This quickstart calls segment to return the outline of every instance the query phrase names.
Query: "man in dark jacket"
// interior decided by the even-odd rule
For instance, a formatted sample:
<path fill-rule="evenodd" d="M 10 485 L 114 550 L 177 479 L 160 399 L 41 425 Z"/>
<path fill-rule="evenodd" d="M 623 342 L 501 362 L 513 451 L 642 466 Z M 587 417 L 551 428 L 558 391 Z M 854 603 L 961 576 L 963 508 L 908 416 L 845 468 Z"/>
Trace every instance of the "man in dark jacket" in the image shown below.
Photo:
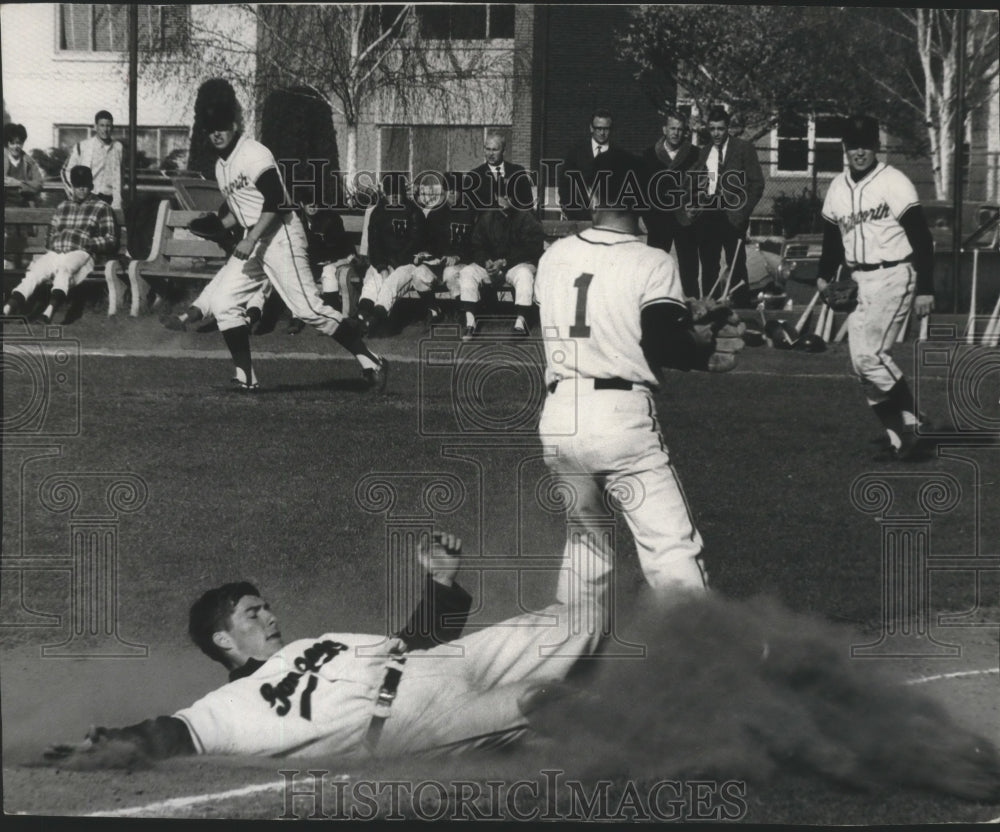
<path fill-rule="evenodd" d="M 651 208 L 642 216 L 648 232 L 646 244 L 668 252 L 673 247 L 684 292 L 687 297 L 700 297 L 698 278 L 699 273 L 698 244 L 693 225 L 693 217 L 685 206 L 690 191 L 687 173 L 698 162 L 699 150 L 688 141 L 688 123 L 685 115 L 672 111 L 664 120 L 661 138 L 643 152 L 643 161 L 650 177 L 648 191 Z"/>
<path fill-rule="evenodd" d="M 530 175 L 523 166 L 504 159 L 506 141 L 505 136 L 498 132 L 489 132 L 486 137 L 484 147 L 485 162 L 467 173 L 462 175 L 456 196 L 456 205 L 479 212 L 496 206 L 498 197 L 504 196 L 514 209 L 529 211 L 533 209 L 534 199 Z"/>
<path fill-rule="evenodd" d="M 698 237 L 702 284 L 706 292 L 710 291 L 719 276 L 720 254 L 724 250 L 731 273 L 729 277 L 733 304 L 738 307 L 750 305 L 750 294 L 747 278 L 745 246 L 741 244 L 746 238 L 752 213 L 763 194 L 764 178 L 754 145 L 729 135 L 730 116 L 723 107 L 713 107 L 708 114 L 708 131 L 712 141 L 701 152 L 695 169 L 701 173 L 700 182 L 706 187 L 700 194 L 699 206 L 705 207 L 697 219 L 696 232 Z M 720 281 L 714 295 L 720 297 L 724 284 Z"/>
<path fill-rule="evenodd" d="M 532 304 L 534 277 L 538 261 L 544 251 L 544 230 L 537 218 L 529 211 L 516 210 L 506 198 L 501 197 L 497 208 L 484 212 L 473 229 L 470 242 L 472 262 L 460 271 L 459 280 L 461 302 L 466 318 L 463 340 L 471 340 L 476 333 L 475 309 L 480 299 L 480 287 L 487 283 L 499 288 L 506 283 L 513 287 L 517 316 L 512 330 L 514 334 L 523 336 L 528 334 L 526 318 Z"/>
<path fill-rule="evenodd" d="M 590 118 L 590 139 L 583 144 L 571 148 L 566 154 L 564 164 L 559 176 L 559 201 L 563 214 L 568 220 L 589 221 L 591 217 L 588 192 L 592 185 L 595 160 L 610 148 L 610 137 L 613 123 L 610 111 L 606 109 L 596 109 Z"/>
<path fill-rule="evenodd" d="M 396 300 L 407 288 L 414 257 L 419 251 L 424 217 L 422 211 L 406 194 L 406 185 L 400 176 L 386 175 L 383 182 L 383 194 L 369 218 L 368 243 L 369 267 L 365 275 L 356 316 L 370 329 L 384 322 Z"/>

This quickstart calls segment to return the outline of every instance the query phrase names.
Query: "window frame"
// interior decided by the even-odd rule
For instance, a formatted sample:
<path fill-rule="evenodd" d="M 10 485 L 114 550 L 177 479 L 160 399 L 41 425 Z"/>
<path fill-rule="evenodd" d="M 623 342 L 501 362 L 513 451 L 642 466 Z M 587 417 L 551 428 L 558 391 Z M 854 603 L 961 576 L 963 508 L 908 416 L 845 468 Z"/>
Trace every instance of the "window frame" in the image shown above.
<path fill-rule="evenodd" d="M 83 4 L 61 3 L 53 3 L 53 55 L 56 60 L 71 61 L 110 62 L 120 62 L 122 53 L 128 50 L 127 35 L 126 42 L 121 49 L 113 50 L 94 50 L 93 23 L 94 7 L 98 5 L 119 5 L 117 4 L 99 4 L 89 3 Z M 89 11 L 90 21 L 90 49 L 64 49 L 61 45 L 61 27 L 63 6 L 74 5 L 78 7 L 84 7 Z M 161 39 L 163 35 L 164 17 L 167 7 L 171 4 L 161 4 L 154 6 L 159 14 L 159 28 Z M 187 23 L 190 23 L 190 6 L 178 6 L 183 8 Z M 167 54 L 170 50 L 161 49 L 156 50 Z"/>
<path fill-rule="evenodd" d="M 770 133 L 771 140 L 770 144 L 774 166 L 771 175 L 775 177 L 811 179 L 814 175 L 814 169 L 816 162 L 816 123 L 818 118 L 828 117 L 833 115 L 822 112 L 808 114 L 806 118 L 806 126 L 807 158 L 805 170 L 792 170 L 779 168 L 779 146 L 782 139 L 790 139 L 792 136 L 781 136 L 780 127 L 777 123 Z M 832 179 L 843 171 L 843 152 L 841 147 L 842 165 L 838 171 L 815 171 L 815 176 L 820 179 Z M 840 145 L 840 140 L 826 137 L 822 137 L 817 140 L 822 144 L 835 144 Z"/>
<path fill-rule="evenodd" d="M 190 129 L 187 125 L 155 124 L 150 125 L 138 124 L 137 131 L 154 134 L 158 156 L 153 157 L 157 163 L 161 164 L 166 155 L 162 153 L 165 146 L 165 136 L 169 133 L 183 133 L 190 144 Z M 60 139 L 62 131 L 86 131 L 86 135 L 79 141 L 91 138 L 95 134 L 93 124 L 86 125 L 75 123 L 58 122 L 53 125 L 53 147 L 68 149 L 74 142 L 69 145 L 63 145 Z M 112 134 L 113 139 L 119 140 L 127 149 L 129 124 L 116 124 Z M 155 170 L 161 170 L 158 166 Z"/>
<path fill-rule="evenodd" d="M 477 129 L 482 131 L 482 140 L 483 144 L 488 133 L 495 130 L 507 131 L 508 136 L 512 135 L 513 125 L 503 125 L 491 124 L 477 125 L 442 124 L 434 123 L 429 124 L 417 123 L 404 124 L 392 123 L 378 123 L 377 128 L 377 159 L 376 174 L 379 182 L 386 171 L 382 169 L 383 157 L 383 129 L 405 129 L 407 133 L 407 165 L 406 174 L 410 180 L 425 169 L 416 170 L 414 166 L 414 130 L 422 128 L 442 128 L 446 130 L 464 130 Z M 448 169 L 442 173 L 465 172 L 465 168 L 460 170 L 452 168 L 451 146 L 449 142 L 448 151 Z M 478 164 L 482 163 L 484 157 L 481 153 Z"/>
<path fill-rule="evenodd" d="M 514 31 L 508 36 L 499 37 L 492 34 L 493 6 L 508 5 L 514 7 L 513 12 L 515 16 L 513 22 L 516 28 L 516 4 L 490 4 L 469 4 L 468 8 L 484 8 L 486 13 L 485 28 L 485 35 L 481 38 L 461 38 L 453 37 L 450 31 L 447 37 L 424 37 L 419 31 L 421 23 L 420 18 L 421 4 L 416 5 L 414 17 L 418 35 L 422 42 L 429 44 L 446 43 L 467 48 L 476 45 L 492 45 L 498 42 L 508 42 L 513 43 L 514 37 Z M 429 8 L 433 6 L 437 8 L 448 8 L 452 4 L 427 4 Z"/>

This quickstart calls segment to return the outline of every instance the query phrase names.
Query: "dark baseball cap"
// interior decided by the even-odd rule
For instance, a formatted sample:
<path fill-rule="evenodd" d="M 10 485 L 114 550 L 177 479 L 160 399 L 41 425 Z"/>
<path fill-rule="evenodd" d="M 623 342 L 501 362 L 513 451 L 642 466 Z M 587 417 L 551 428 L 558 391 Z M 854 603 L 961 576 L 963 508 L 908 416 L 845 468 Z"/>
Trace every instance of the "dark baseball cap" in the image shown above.
<path fill-rule="evenodd" d="M 202 114 L 202 122 L 206 130 L 210 131 L 221 130 L 231 130 L 237 121 L 237 115 L 235 102 L 214 102 L 204 107 Z"/>
<path fill-rule="evenodd" d="M 93 178 L 91 169 L 88 166 L 78 165 L 71 168 L 69 175 L 70 181 L 73 187 L 86 187 L 93 188 Z"/>
<path fill-rule="evenodd" d="M 646 207 L 644 186 L 645 180 L 642 161 L 636 156 L 622 149 L 611 147 L 596 158 L 594 165 L 593 194 L 596 199 L 596 208 L 608 210 L 640 210 Z"/>
<path fill-rule="evenodd" d="M 862 115 L 855 115 L 846 119 L 843 132 L 843 143 L 847 149 L 858 148 L 878 150 L 880 146 L 878 121 L 873 117 Z"/>

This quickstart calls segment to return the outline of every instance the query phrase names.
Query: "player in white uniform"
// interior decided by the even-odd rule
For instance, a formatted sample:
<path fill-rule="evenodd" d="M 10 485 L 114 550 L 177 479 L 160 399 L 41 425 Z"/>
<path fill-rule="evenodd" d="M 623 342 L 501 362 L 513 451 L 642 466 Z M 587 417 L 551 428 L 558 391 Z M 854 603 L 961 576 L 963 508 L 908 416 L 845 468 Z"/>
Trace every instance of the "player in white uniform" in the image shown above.
<path fill-rule="evenodd" d="M 918 432 L 920 421 L 909 386 L 890 353 L 910 308 L 921 318 L 933 311 L 933 241 L 912 183 L 902 172 L 876 159 L 880 144 L 878 124 L 874 117 L 860 116 L 849 119 L 843 140 L 849 168 L 832 181 L 823 204 L 824 238 L 817 283 L 821 290 L 832 280 L 843 262 L 858 286 L 858 304 L 848 322 L 848 339 L 853 368 L 863 386 L 867 401 L 885 429 L 891 446 L 878 459 L 913 461 L 921 458 Z"/>
<path fill-rule="evenodd" d="M 240 225 L 247 230 L 218 276 L 218 283 L 210 297 L 210 305 L 236 366 L 236 380 L 247 389 L 256 389 L 257 381 L 251 364 L 247 303 L 268 279 L 294 317 L 333 337 L 357 358 L 370 385 L 384 385 L 387 366 L 385 360 L 370 352 L 362 340 L 359 325 L 325 304 L 320 297 L 308 262 L 306 237 L 300 219 L 288 205 L 288 199 L 273 154 L 263 145 L 238 131 L 235 101 L 218 101 L 207 106 L 202 117 L 211 142 L 218 155 L 215 172 L 217 182 L 230 210 L 223 222 Z"/>
<path fill-rule="evenodd" d="M 547 461 L 573 495 L 570 515 L 578 525 L 602 515 L 605 493 L 632 495 L 622 500 L 625 517 L 634 536 L 640 564 L 651 587 L 657 591 L 704 590 L 703 545 L 659 428 L 652 393 L 658 386 L 658 368 L 707 369 L 712 339 L 702 327 L 693 327 L 675 262 L 669 254 L 640 241 L 635 205 L 621 204 L 620 195 L 627 177 L 641 184 L 640 161 L 621 151 L 609 150 L 598 159 L 595 177 L 609 175 L 604 192 L 595 194 L 593 227 L 554 243 L 540 259 L 535 287 L 543 338 L 546 343 L 546 380 L 549 391 L 538 427 L 543 445 L 557 448 L 557 455 Z M 601 527 L 583 539 L 567 539 L 565 555 L 569 568 L 562 571 L 557 598 L 567 600 L 567 578 L 606 585 L 614 554 Z"/>
<path fill-rule="evenodd" d="M 600 636 L 597 626 L 579 626 L 600 619 L 583 605 L 601 602 L 597 596 L 581 597 L 572 608 L 557 603 L 536 614 L 525 614 L 459 638 L 471 605 L 471 596 L 453 582 L 462 541 L 448 534 L 438 535 L 428 557 L 422 548 L 418 557 L 427 570 L 421 605 L 396 637 L 351 633 L 329 633 L 284 644 L 276 618 L 253 584 L 228 584 L 208 592 L 191 608 L 189 632 L 201 649 L 230 670 L 229 682 L 169 717 L 161 717 L 123 728 L 91 730 L 83 743 L 52 746 L 45 756 L 53 760 L 97 752 L 104 741 L 128 743 L 155 759 L 184 754 L 288 755 L 349 759 L 420 752 L 446 752 L 503 745 L 526 733 L 526 716 L 546 684 L 562 680 L 580 657 L 592 653 Z"/>

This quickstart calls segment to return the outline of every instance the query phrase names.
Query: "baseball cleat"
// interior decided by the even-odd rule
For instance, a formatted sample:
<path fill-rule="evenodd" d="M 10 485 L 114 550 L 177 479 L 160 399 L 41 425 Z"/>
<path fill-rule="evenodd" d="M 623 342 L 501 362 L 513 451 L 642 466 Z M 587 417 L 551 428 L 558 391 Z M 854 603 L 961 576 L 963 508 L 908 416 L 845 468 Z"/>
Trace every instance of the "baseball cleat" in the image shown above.
<path fill-rule="evenodd" d="M 379 357 L 379 364 L 378 368 L 363 369 L 363 376 L 369 389 L 380 393 L 385 391 L 388 382 L 389 366 L 389 362 L 383 357 Z"/>
<path fill-rule="evenodd" d="M 256 392 L 259 390 L 260 386 L 258 382 L 247 382 L 234 376 L 231 380 L 232 388 L 233 389 L 238 392 Z"/>
<path fill-rule="evenodd" d="M 466 326 L 461 337 L 462 341 L 466 342 L 471 341 L 475 337 L 476 333 L 476 326 Z"/>
<path fill-rule="evenodd" d="M 160 321 L 163 325 L 166 328 L 173 331 L 186 331 L 186 323 L 179 318 L 179 316 L 171 314 L 172 315 L 167 315 L 161 316 Z"/>

